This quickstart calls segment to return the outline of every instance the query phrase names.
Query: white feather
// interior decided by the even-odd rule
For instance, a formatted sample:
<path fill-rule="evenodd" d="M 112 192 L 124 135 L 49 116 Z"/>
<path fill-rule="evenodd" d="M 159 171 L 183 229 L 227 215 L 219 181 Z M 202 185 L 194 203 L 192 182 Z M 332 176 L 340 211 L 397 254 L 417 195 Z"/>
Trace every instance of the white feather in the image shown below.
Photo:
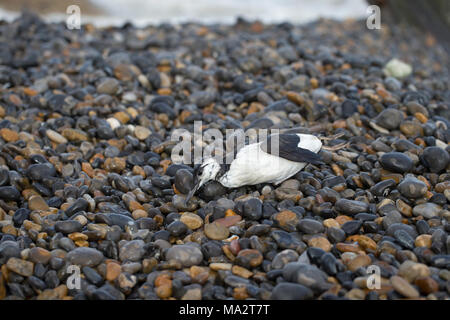
<path fill-rule="evenodd" d="M 263 183 L 271 183 L 278 184 L 292 176 L 305 167 L 308 163 L 300 162 L 295 162 L 269 154 L 261 150 L 260 146 L 262 142 L 243 147 L 237 154 L 235 159 L 231 164 L 229 171 L 218 180 L 223 186 L 230 188 L 234 188 L 246 185 L 251 185 Z M 320 150 L 322 143 L 318 138 L 312 135 L 298 134 L 300 141 L 298 147 L 304 148 L 316 153 Z"/>

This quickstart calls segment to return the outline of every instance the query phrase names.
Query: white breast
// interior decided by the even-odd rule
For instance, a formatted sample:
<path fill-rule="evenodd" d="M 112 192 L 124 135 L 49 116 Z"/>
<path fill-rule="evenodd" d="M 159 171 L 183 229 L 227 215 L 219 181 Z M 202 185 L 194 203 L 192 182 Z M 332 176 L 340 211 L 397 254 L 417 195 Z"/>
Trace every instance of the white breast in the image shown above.
<path fill-rule="evenodd" d="M 260 143 L 256 143 L 244 147 L 238 152 L 236 158 L 232 163 L 228 172 L 218 180 L 224 187 L 233 188 L 239 187 L 245 185 L 253 185 L 263 183 L 271 183 L 278 184 L 295 174 L 306 166 L 306 163 L 299 163 L 288 160 L 266 153 L 260 149 Z"/>

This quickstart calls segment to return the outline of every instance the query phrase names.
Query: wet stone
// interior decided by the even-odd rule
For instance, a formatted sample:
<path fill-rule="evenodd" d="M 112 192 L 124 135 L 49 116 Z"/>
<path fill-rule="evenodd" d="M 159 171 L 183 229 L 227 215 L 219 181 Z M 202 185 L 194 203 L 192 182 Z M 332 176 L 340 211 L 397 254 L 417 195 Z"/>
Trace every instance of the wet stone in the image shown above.
<path fill-rule="evenodd" d="M 328 238 L 332 243 L 336 243 L 344 241 L 346 237 L 346 233 L 342 229 L 334 227 L 330 227 L 332 228 L 328 228 L 327 233 Z"/>
<path fill-rule="evenodd" d="M 272 292 L 271 297 L 272 300 L 308 300 L 313 298 L 313 291 L 304 285 L 292 283 L 280 283 L 275 286 Z"/>
<path fill-rule="evenodd" d="M 398 230 L 394 232 L 394 236 L 401 246 L 407 249 L 412 250 L 414 247 L 414 238 L 411 237 L 406 231 L 402 230 Z"/>
<path fill-rule="evenodd" d="M 324 230 L 323 224 L 318 221 L 311 219 L 303 219 L 299 221 L 297 225 L 297 229 L 301 232 L 309 234 L 313 234 L 322 233 Z"/>
<path fill-rule="evenodd" d="M 223 240 L 229 237 L 229 232 L 228 228 L 216 222 L 212 223 L 206 224 L 204 230 L 206 236 L 211 239 L 216 240 Z"/>
<path fill-rule="evenodd" d="M 349 221 L 345 223 L 341 226 L 341 229 L 348 235 L 353 235 L 358 233 L 362 226 L 363 222 L 358 220 L 352 220 L 354 221 Z"/>
<path fill-rule="evenodd" d="M 70 217 L 71 216 L 78 212 L 87 210 L 87 209 L 89 205 L 88 201 L 83 198 L 79 198 L 71 205 L 65 210 L 66 215 Z"/>
<path fill-rule="evenodd" d="M 262 263 L 263 259 L 263 257 L 261 253 L 257 250 L 251 249 L 245 249 L 240 251 L 236 258 L 236 263 L 237 263 L 246 268 L 254 268 L 258 266 Z"/>
<path fill-rule="evenodd" d="M 285 249 L 277 254 L 273 259 L 271 265 L 273 270 L 274 269 L 282 269 L 287 263 L 297 261 L 299 257 L 298 253 L 296 251 L 289 249 Z"/>
<path fill-rule="evenodd" d="M 101 94 L 108 94 L 113 95 L 119 90 L 120 86 L 119 81 L 113 78 L 104 78 L 97 86 L 97 92 Z"/>
<path fill-rule="evenodd" d="M 203 255 L 200 249 L 192 245 L 188 245 L 176 245 L 172 247 L 167 251 L 166 258 L 169 260 L 173 259 L 178 261 L 185 267 L 189 267 L 193 265 L 199 265 L 203 259 Z"/>
<path fill-rule="evenodd" d="M 401 111 L 400 111 L 396 109 L 390 108 L 382 111 L 377 117 L 375 121 L 378 125 L 386 129 L 391 130 L 397 129 L 403 119 L 403 115 Z"/>
<path fill-rule="evenodd" d="M 9 270 L 14 272 L 22 276 L 23 276 L 27 277 L 32 275 L 33 273 L 34 264 L 32 262 L 13 257 L 12 257 L 7 261 L 6 266 Z"/>
<path fill-rule="evenodd" d="M 21 196 L 19 191 L 16 187 L 12 186 L 1 186 L 0 189 L 0 199 L 7 201 L 16 201 L 20 200 Z"/>
<path fill-rule="evenodd" d="M 182 235 L 186 233 L 187 229 L 187 227 L 183 222 L 179 221 L 174 221 L 168 225 L 166 229 L 172 234 L 170 235 L 177 237 Z"/>
<path fill-rule="evenodd" d="M 408 298 L 417 298 L 420 296 L 418 291 L 410 284 L 406 280 L 401 277 L 397 276 L 393 276 L 390 280 L 394 289 L 402 295 Z"/>
<path fill-rule="evenodd" d="M 425 204 L 420 204 L 415 206 L 412 211 L 414 216 L 421 216 L 427 219 L 432 219 L 430 218 L 438 217 L 442 209 L 439 205 L 432 203 L 423 203 Z"/>
<path fill-rule="evenodd" d="M 79 232 L 82 230 L 82 226 L 80 222 L 73 220 L 68 220 L 64 221 L 59 221 L 55 223 L 55 229 L 57 232 L 61 232 L 65 234 L 71 234 L 69 233 Z"/>
<path fill-rule="evenodd" d="M 255 198 L 251 198 L 251 199 L 244 201 L 237 202 L 236 209 L 244 218 L 251 220 L 257 220 L 261 218 L 262 214 L 262 204 L 261 200 Z"/>
<path fill-rule="evenodd" d="M 73 264 L 77 265 L 84 266 L 94 267 L 101 263 L 104 258 L 103 253 L 97 250 L 97 249 L 85 247 L 81 247 L 73 250 L 69 252 L 66 256 L 66 260 Z"/>
<path fill-rule="evenodd" d="M 402 153 L 396 152 L 389 152 L 391 153 L 386 153 L 381 156 L 380 161 L 381 166 L 385 169 L 392 172 L 404 173 L 410 171 L 413 165 L 413 163 L 411 159 L 406 155 Z"/>
<path fill-rule="evenodd" d="M 336 202 L 335 206 L 336 210 L 341 213 L 349 215 L 354 215 L 360 213 L 369 211 L 369 206 L 367 203 L 360 201 L 351 200 L 345 199 L 340 199 Z"/>
<path fill-rule="evenodd" d="M 144 244 L 145 244 L 143 240 L 133 240 L 127 242 L 121 246 L 120 245 L 119 253 L 119 257 L 121 261 L 139 261 L 145 253 Z"/>
<path fill-rule="evenodd" d="M 30 249 L 29 256 L 30 261 L 31 261 L 37 264 L 38 263 L 44 264 L 44 265 L 48 263 L 51 257 L 51 253 L 47 250 L 43 248 L 37 247 Z"/>
<path fill-rule="evenodd" d="M 423 152 L 421 159 L 423 164 L 428 168 L 429 168 L 431 172 L 440 172 L 446 168 L 450 161 L 450 157 L 448 152 L 438 147 L 426 147 Z"/>
<path fill-rule="evenodd" d="M 331 286 L 327 281 L 327 275 L 322 271 L 315 266 L 302 263 L 295 262 L 291 262 L 286 265 L 283 269 L 283 276 L 287 281 L 297 283 L 305 286 L 313 290 L 313 291 L 322 292 L 330 288 Z"/>
<path fill-rule="evenodd" d="M 175 175 L 175 186 L 177 190 L 184 194 L 188 194 L 189 192 L 193 187 L 193 176 L 191 172 L 185 169 L 181 169 L 177 171 Z"/>
<path fill-rule="evenodd" d="M 408 198 L 418 198 L 423 196 L 427 191 L 427 185 L 423 182 L 416 178 L 412 177 L 408 177 L 402 181 L 398 186 L 398 189 L 402 195 Z"/>

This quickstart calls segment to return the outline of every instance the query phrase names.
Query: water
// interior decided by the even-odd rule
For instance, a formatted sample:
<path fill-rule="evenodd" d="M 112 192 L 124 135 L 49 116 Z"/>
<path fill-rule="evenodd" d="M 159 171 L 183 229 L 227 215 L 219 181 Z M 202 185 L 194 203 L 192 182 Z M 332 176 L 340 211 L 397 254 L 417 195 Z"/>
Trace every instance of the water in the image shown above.
<path fill-rule="evenodd" d="M 81 7 L 82 23 L 90 22 L 98 26 L 113 25 L 120 25 L 129 20 L 139 26 L 150 24 L 158 24 L 163 22 L 176 23 L 191 21 L 206 23 L 219 23 L 230 24 L 235 22 L 237 15 L 251 20 L 258 19 L 266 23 L 288 22 L 297 23 L 303 23 L 315 20 L 321 17 L 341 20 L 350 18 L 355 19 L 366 17 L 367 3 L 363 0 L 236 0 L 124 0 L 92 0 L 92 2 L 103 10 L 104 14 L 95 17 L 83 15 L 83 8 Z M 0 18 L 12 21 L 18 14 L 0 9 Z M 47 20 L 58 21 L 66 19 L 64 13 L 46 15 Z"/>

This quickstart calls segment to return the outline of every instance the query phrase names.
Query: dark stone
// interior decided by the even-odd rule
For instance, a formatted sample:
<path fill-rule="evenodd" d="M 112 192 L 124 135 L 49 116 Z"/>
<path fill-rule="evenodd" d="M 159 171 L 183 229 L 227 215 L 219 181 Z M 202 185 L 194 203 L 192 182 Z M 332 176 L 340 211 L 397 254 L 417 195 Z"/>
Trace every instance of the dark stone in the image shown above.
<path fill-rule="evenodd" d="M 71 205 L 65 210 L 66 215 L 69 216 L 69 217 L 78 212 L 87 210 L 87 209 L 89 205 L 88 201 L 83 198 L 79 198 Z"/>
<path fill-rule="evenodd" d="M 181 169 L 176 171 L 175 178 L 175 186 L 177 190 L 184 194 L 188 194 L 190 190 L 194 188 L 193 181 L 193 176 L 191 172 L 185 169 Z"/>
<path fill-rule="evenodd" d="M 271 297 L 272 300 L 307 300 L 312 299 L 314 295 L 312 290 L 300 284 L 290 283 L 283 282 L 276 285 L 272 292 Z"/>
<path fill-rule="evenodd" d="M 380 161 L 381 166 L 385 169 L 392 172 L 403 173 L 407 172 L 411 170 L 413 166 L 413 163 L 411 159 L 406 155 L 402 153 L 396 152 L 390 152 L 382 155 L 379 161 Z"/>
<path fill-rule="evenodd" d="M 351 220 L 353 221 L 348 221 L 344 223 L 341 227 L 342 230 L 348 235 L 353 235 L 359 233 L 360 228 L 361 229 L 363 222 L 358 220 Z"/>
<path fill-rule="evenodd" d="M 55 229 L 57 232 L 61 232 L 65 234 L 69 234 L 74 232 L 78 232 L 82 230 L 82 226 L 81 223 L 75 220 L 68 220 L 64 221 L 59 221 L 55 223 Z"/>
<path fill-rule="evenodd" d="M 369 206 L 367 203 L 360 201 L 351 200 L 345 199 L 340 199 L 335 203 L 335 208 L 338 212 L 349 215 L 353 215 L 364 212 L 368 212 L 369 210 Z"/>
<path fill-rule="evenodd" d="M 0 199 L 7 201 L 18 201 L 21 199 L 21 195 L 19 191 L 16 187 L 12 186 L 4 186 L 0 187 Z"/>
<path fill-rule="evenodd" d="M 450 157 L 447 151 L 441 148 L 432 146 L 434 147 L 429 147 L 425 148 L 420 159 L 423 164 L 432 172 L 437 173 L 445 169 L 450 161 Z"/>

